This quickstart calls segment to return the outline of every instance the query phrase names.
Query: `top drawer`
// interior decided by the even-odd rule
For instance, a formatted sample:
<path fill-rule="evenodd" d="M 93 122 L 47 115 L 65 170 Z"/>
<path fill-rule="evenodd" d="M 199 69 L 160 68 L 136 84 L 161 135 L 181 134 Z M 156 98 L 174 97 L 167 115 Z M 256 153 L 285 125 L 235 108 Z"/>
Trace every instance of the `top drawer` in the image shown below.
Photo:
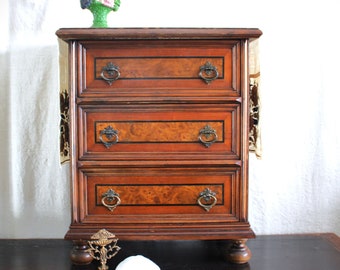
<path fill-rule="evenodd" d="M 235 97 L 240 96 L 242 72 L 241 68 L 241 41 L 237 40 L 132 40 L 121 41 L 84 41 L 79 43 L 78 80 L 78 96 L 83 97 L 109 97 L 107 96 L 119 98 L 126 96 L 133 96 L 146 97 L 157 94 L 159 98 L 171 96 L 177 97 L 210 96 L 230 96 Z"/>

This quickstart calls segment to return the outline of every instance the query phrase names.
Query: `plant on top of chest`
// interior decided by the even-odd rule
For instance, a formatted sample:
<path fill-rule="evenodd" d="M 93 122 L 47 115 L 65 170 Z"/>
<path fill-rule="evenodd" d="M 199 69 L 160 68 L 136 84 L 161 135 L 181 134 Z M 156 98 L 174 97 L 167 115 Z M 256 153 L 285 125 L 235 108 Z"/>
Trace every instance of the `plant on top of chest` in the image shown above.
<path fill-rule="evenodd" d="M 80 0 L 81 8 L 90 10 L 93 16 L 93 23 L 91 27 L 94 28 L 104 28 L 108 27 L 107 20 L 107 15 L 112 11 L 116 11 L 119 9 L 120 5 L 120 0 Z"/>

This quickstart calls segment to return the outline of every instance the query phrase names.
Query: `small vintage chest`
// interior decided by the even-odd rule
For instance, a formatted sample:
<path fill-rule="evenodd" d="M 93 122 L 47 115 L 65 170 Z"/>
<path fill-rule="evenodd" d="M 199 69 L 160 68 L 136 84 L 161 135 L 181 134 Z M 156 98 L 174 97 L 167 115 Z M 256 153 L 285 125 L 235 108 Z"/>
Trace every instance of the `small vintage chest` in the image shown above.
<path fill-rule="evenodd" d="M 72 184 L 72 222 L 65 238 L 74 241 L 76 248 L 86 247 L 86 240 L 99 229 L 105 228 L 123 240 L 173 240 L 194 239 L 207 240 L 211 239 L 232 240 L 233 244 L 226 256 L 235 263 L 246 263 L 252 255 L 245 244 L 246 240 L 255 236 L 248 222 L 248 123 L 249 103 L 248 44 L 250 39 L 260 37 L 261 31 L 256 29 L 173 29 L 132 28 L 128 29 L 60 29 L 56 33 L 68 48 L 68 66 L 67 71 L 69 80 Z"/>

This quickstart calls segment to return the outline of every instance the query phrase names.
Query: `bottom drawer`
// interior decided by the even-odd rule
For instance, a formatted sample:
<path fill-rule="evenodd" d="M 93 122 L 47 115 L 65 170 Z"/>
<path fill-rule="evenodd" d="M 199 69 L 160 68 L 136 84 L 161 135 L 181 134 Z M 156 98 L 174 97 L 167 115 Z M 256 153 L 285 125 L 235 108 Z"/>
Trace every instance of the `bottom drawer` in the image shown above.
<path fill-rule="evenodd" d="M 80 182 L 79 187 L 81 216 L 82 222 L 105 222 L 124 223 L 130 219 L 137 223 L 150 222 L 150 220 L 157 220 L 157 222 L 168 222 L 181 219 L 185 220 L 196 219 L 203 220 L 212 218 L 216 216 L 230 220 L 237 220 L 237 206 L 239 202 L 238 194 L 240 174 L 238 168 L 187 168 L 183 169 L 169 168 L 165 169 L 147 168 L 129 169 L 123 168 L 121 169 L 85 169 L 80 171 Z"/>

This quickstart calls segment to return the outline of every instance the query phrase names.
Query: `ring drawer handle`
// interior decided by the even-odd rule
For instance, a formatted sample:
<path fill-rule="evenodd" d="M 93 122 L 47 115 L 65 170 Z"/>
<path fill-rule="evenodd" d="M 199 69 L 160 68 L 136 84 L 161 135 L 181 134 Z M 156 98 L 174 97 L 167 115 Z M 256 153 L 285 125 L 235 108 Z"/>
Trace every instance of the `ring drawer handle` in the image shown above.
<path fill-rule="evenodd" d="M 109 189 L 106 193 L 102 194 L 102 199 L 101 201 L 103 205 L 111 211 L 113 211 L 119 204 L 120 206 L 121 200 L 118 193 L 111 189 Z"/>
<path fill-rule="evenodd" d="M 100 141 L 104 144 L 106 148 L 110 148 L 112 145 L 118 143 L 119 139 L 118 132 L 119 131 L 114 129 L 109 125 L 104 129 L 100 131 L 100 135 L 99 137 Z M 107 139 L 108 140 L 104 140 L 103 137 L 104 135 Z"/>
<path fill-rule="evenodd" d="M 200 130 L 199 135 L 199 140 L 204 146 L 208 148 L 209 147 L 214 143 L 217 141 L 218 137 L 215 129 L 212 128 L 208 125 L 205 126 L 205 127 Z"/>
<path fill-rule="evenodd" d="M 101 74 L 101 78 L 107 82 L 110 85 L 120 77 L 120 74 L 119 67 L 115 65 L 111 62 L 104 67 L 103 68 Z M 108 74 L 108 77 L 105 76 L 105 74 Z"/>
<path fill-rule="evenodd" d="M 209 62 L 206 63 L 206 64 L 200 67 L 199 77 L 204 80 L 207 84 L 209 84 L 214 80 L 218 78 L 219 74 L 217 68 L 214 66 Z"/>
<path fill-rule="evenodd" d="M 208 212 L 211 208 L 215 206 L 217 202 L 216 193 L 212 191 L 208 188 L 205 189 L 205 190 L 200 193 L 198 199 L 197 198 L 197 203 Z"/>

